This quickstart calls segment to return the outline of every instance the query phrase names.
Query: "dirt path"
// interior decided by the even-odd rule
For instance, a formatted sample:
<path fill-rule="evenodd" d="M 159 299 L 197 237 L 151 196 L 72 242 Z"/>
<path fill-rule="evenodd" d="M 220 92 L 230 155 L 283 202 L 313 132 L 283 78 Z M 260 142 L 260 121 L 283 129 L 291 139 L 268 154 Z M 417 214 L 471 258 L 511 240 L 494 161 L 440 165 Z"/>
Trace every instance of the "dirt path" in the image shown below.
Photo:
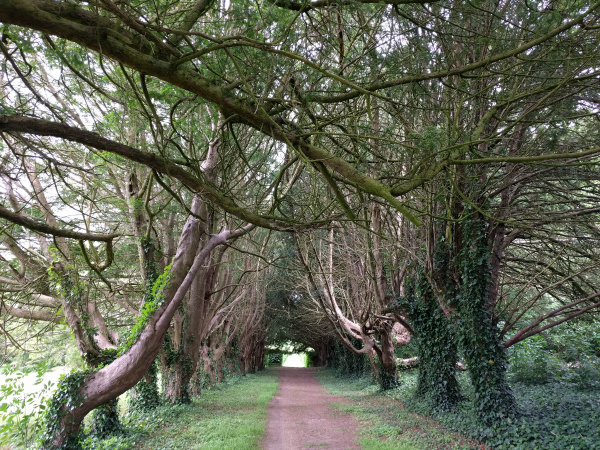
<path fill-rule="evenodd" d="M 345 402 L 345 398 L 328 394 L 326 390 L 317 380 L 314 375 L 314 369 L 308 368 L 291 368 L 283 367 L 278 369 L 280 380 L 278 393 L 269 404 L 267 428 L 263 446 L 263 450 L 294 450 L 315 448 L 331 450 L 357 450 L 361 448 L 356 439 L 356 430 L 360 424 L 348 414 L 342 414 L 328 404 Z"/>

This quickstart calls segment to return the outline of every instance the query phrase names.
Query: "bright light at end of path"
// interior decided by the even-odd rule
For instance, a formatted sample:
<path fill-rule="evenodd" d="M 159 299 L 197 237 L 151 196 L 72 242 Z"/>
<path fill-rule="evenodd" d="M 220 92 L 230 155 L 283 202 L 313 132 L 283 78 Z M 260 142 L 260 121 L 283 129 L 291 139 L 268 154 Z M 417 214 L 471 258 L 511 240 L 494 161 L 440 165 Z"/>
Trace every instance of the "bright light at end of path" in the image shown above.
<path fill-rule="evenodd" d="M 291 354 L 286 358 L 282 365 L 282 366 L 287 367 L 306 367 L 306 359 L 305 354 Z"/>

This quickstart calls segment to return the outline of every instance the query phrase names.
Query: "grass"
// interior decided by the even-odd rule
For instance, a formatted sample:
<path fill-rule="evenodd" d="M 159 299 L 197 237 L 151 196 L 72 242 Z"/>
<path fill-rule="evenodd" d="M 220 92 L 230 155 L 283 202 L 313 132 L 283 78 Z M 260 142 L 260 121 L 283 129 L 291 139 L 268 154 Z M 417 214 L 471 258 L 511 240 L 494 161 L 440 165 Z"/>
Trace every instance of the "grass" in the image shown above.
<path fill-rule="evenodd" d="M 332 394 L 344 396 L 350 401 L 333 405 L 343 412 L 351 413 L 361 424 L 360 435 L 360 443 L 365 450 L 431 450 L 486 449 L 484 445 L 478 442 L 451 431 L 429 418 L 411 412 L 399 402 L 380 392 L 377 386 L 364 379 L 360 380 L 335 377 L 334 371 L 322 370 L 317 373 L 317 378 Z"/>
<path fill-rule="evenodd" d="M 151 449 L 155 450 L 168 449 L 236 450 L 257 449 L 265 432 L 267 417 L 267 405 L 277 390 L 277 374 L 273 371 L 266 371 L 256 375 L 248 375 L 239 382 L 207 391 L 190 405 L 180 408 L 179 413 L 165 420 L 163 425 L 150 436 L 137 444 L 134 449 Z"/>

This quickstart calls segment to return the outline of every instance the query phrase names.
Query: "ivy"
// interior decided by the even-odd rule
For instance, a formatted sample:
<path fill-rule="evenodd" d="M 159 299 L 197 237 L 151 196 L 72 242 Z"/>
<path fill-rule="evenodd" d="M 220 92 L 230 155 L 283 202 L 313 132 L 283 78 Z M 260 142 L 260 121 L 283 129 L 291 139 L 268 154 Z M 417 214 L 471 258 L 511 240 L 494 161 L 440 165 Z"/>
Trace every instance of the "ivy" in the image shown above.
<path fill-rule="evenodd" d="M 331 351 L 331 366 L 336 371 L 338 376 L 345 377 L 356 377 L 373 376 L 372 368 L 366 355 L 357 355 L 350 350 L 343 344 L 336 340 Z M 351 337 L 350 339 L 354 346 L 358 348 L 360 345 L 359 341 Z"/>
<path fill-rule="evenodd" d="M 118 396 L 108 402 L 94 409 L 91 424 L 91 430 L 93 434 L 101 438 L 105 438 L 111 435 L 121 433 L 122 428 L 118 413 Z"/>
<path fill-rule="evenodd" d="M 100 437 L 104 438 L 112 434 L 117 434 L 121 432 L 122 428 L 118 413 L 118 397 L 94 409 L 92 416 L 92 420 L 91 427 L 92 433 Z M 116 349 L 107 349 L 100 351 L 101 355 L 99 359 L 103 362 L 94 368 L 97 370 L 111 363 L 116 359 L 118 352 Z"/>
<path fill-rule="evenodd" d="M 450 322 L 439 306 L 431 286 L 424 273 L 424 269 L 420 266 L 417 271 L 416 281 L 412 279 L 407 285 L 407 296 L 397 300 L 397 305 L 407 312 L 417 336 L 419 365 L 419 372 L 416 395 L 429 403 L 433 410 L 439 410 L 446 411 L 455 409 L 459 401 L 463 400 L 456 376 L 456 364 L 458 360 L 457 342 Z"/>
<path fill-rule="evenodd" d="M 439 292 L 434 292 L 422 266 L 417 269 L 415 279 L 407 285 L 407 297 L 397 299 L 396 307 L 408 313 L 417 335 L 420 364 L 417 395 L 429 400 L 435 410 L 454 410 L 462 397 L 456 378 L 456 363 L 458 359 L 458 349 L 462 350 L 473 383 L 475 408 L 482 423 L 491 425 L 505 418 L 514 417 L 518 413 L 515 400 L 507 381 L 507 355 L 492 320 L 492 313 L 488 303 L 490 278 L 489 249 L 486 231 L 488 223 L 478 214 L 471 214 L 459 224 L 460 237 L 451 245 L 440 236 L 434 254 L 433 269 L 430 274 Z M 439 305 L 444 304 L 445 312 Z"/>
<path fill-rule="evenodd" d="M 168 264 L 165 268 L 162 274 L 157 277 L 150 290 L 149 295 L 147 295 L 141 313 L 131 331 L 128 338 L 121 348 L 119 355 L 124 354 L 137 340 L 147 324 L 149 317 L 163 305 L 165 299 L 164 290 L 168 285 L 170 281 L 170 271 L 172 264 Z"/>
<path fill-rule="evenodd" d="M 170 279 L 170 271 L 171 265 L 167 266 L 161 276 L 157 272 L 157 262 L 154 241 L 146 236 L 142 236 L 141 242 L 145 255 L 145 272 L 147 280 L 147 287 L 144 300 L 144 306 L 140 317 L 134 326 L 128 340 L 121 353 L 124 353 L 138 339 L 139 335 L 146 325 L 149 316 L 161 305 L 164 300 L 164 295 L 162 292 L 167 285 Z M 157 380 L 157 370 L 156 361 L 154 361 L 144 376 L 130 392 L 129 403 L 130 410 L 135 411 L 145 412 L 156 408 L 160 403 Z"/>
<path fill-rule="evenodd" d="M 184 346 L 181 344 L 177 350 L 173 347 L 171 336 L 167 332 L 163 344 L 163 362 L 162 385 L 162 391 L 168 401 L 173 405 L 182 404 L 186 404 L 191 402 L 191 397 L 189 391 L 189 385 L 184 385 L 180 386 L 180 391 L 176 396 L 172 396 L 172 385 L 179 382 L 190 374 L 193 369 L 189 356 L 184 355 Z"/>
<path fill-rule="evenodd" d="M 158 371 L 156 361 L 154 361 L 144 376 L 136 385 L 132 390 L 129 399 L 129 407 L 130 411 L 146 412 L 154 409 L 160 405 L 160 400 L 157 381 L 158 381 Z"/>
<path fill-rule="evenodd" d="M 73 409 L 82 405 L 84 398 L 81 392 L 84 386 L 86 379 L 95 371 L 91 369 L 84 369 L 86 370 L 73 371 L 69 374 L 60 378 L 55 392 L 51 399 L 48 400 L 43 417 L 44 430 L 40 439 L 40 449 L 55 448 L 53 442 L 57 435 L 66 435 L 67 438 L 61 448 L 63 450 L 78 450 L 81 448 L 80 443 L 80 434 L 67 433 L 64 427 L 64 418 L 67 413 Z"/>
<path fill-rule="evenodd" d="M 392 373 L 388 372 L 379 359 L 377 359 L 378 378 L 379 386 L 382 391 L 393 389 L 398 387 L 400 383 L 396 370 Z"/>
<path fill-rule="evenodd" d="M 83 331 L 87 336 L 89 344 L 94 347 L 94 351 L 101 352 L 95 341 L 95 337 L 98 333 L 98 329 L 90 325 L 91 322 L 90 317 L 85 307 L 86 299 L 87 284 L 76 279 L 78 273 L 69 266 L 64 268 L 58 265 L 46 269 L 50 280 L 61 297 L 64 298 L 66 304 L 77 310 L 81 320 L 80 325 Z"/>
<path fill-rule="evenodd" d="M 456 324 L 457 336 L 469 369 L 474 389 L 475 402 L 479 418 L 485 423 L 490 424 L 504 418 L 517 414 L 516 402 L 507 381 L 506 374 L 508 365 L 506 352 L 500 340 L 499 335 L 492 321 L 492 314 L 488 302 L 488 291 L 490 280 L 489 249 L 486 233 L 487 223 L 478 215 L 472 215 L 461 223 L 461 233 L 464 244 L 459 256 L 460 264 L 461 288 L 455 300 L 459 315 Z"/>

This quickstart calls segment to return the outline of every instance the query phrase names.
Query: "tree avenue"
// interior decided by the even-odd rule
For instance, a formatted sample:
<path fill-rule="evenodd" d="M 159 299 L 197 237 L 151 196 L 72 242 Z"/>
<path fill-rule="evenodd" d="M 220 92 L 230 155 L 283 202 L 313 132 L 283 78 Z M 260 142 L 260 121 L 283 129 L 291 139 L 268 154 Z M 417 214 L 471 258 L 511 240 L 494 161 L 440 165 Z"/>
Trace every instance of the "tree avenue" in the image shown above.
<path fill-rule="evenodd" d="M 0 312 L 6 324 L 2 332 L 18 346 L 23 323 L 35 332 L 63 324 L 70 329 L 87 369 L 64 379 L 47 412 L 42 448 L 76 448 L 83 418 L 95 409 L 94 429 L 99 433 L 118 422 L 115 398 L 129 390 L 136 408 L 150 408 L 158 403 L 157 370 L 162 373 L 163 395 L 174 405 L 199 394 L 202 376 L 216 382 L 228 370 L 254 371 L 264 366 L 265 345 L 292 341 L 315 350 L 319 364 L 342 365 L 351 371 L 368 367 L 385 390 L 398 384 L 398 366 L 419 364 L 418 395 L 428 398 L 437 409 L 452 410 L 464 398 L 456 381 L 456 367 L 467 367 L 474 387 L 479 418 L 485 424 L 520 414 L 506 377 L 508 347 L 570 320 L 583 320 L 600 307 L 599 252 L 599 77 L 600 3 L 493 0 L 463 2 L 415 0 L 301 1 L 111 1 L 0 0 L 1 39 L 0 106 L 1 195 Z M 416 339 L 419 358 L 398 359 L 394 350 Z"/>

